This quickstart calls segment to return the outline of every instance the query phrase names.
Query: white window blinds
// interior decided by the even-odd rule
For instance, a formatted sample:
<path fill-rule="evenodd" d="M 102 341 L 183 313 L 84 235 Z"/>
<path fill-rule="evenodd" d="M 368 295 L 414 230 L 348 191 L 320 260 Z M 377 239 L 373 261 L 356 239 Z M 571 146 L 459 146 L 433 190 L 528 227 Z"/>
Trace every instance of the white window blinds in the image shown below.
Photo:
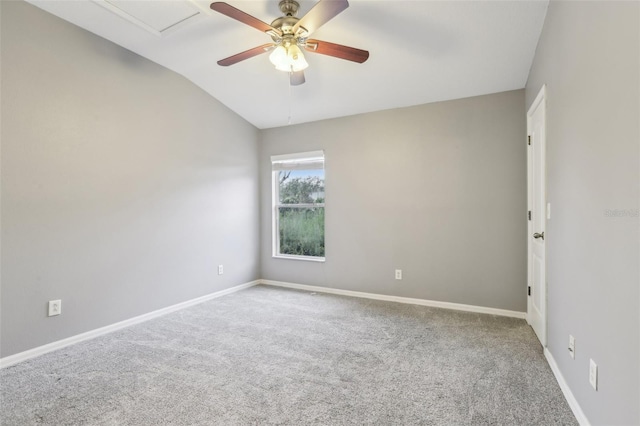
<path fill-rule="evenodd" d="M 310 152 L 271 156 L 272 168 L 273 171 L 291 170 L 311 170 L 324 169 L 324 151 L 314 151 Z"/>

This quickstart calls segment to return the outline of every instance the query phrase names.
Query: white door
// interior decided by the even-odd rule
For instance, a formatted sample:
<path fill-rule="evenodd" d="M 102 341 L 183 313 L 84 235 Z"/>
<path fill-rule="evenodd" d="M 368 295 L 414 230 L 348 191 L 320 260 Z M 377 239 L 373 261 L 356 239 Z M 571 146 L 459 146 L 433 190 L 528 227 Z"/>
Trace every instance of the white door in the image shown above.
<path fill-rule="evenodd" d="M 528 235 L 528 291 L 527 320 L 535 332 L 543 346 L 546 346 L 546 312 L 545 233 L 547 214 L 545 179 L 545 148 L 546 142 L 545 111 L 546 86 L 543 86 L 528 112 L 527 117 L 528 143 L 528 202 L 529 208 Z"/>

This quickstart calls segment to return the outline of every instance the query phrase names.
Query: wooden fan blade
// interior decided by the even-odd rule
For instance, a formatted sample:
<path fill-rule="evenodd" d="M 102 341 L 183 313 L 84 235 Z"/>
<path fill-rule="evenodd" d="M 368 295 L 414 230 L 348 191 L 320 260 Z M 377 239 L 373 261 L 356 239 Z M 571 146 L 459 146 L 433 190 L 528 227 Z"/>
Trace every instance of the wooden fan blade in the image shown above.
<path fill-rule="evenodd" d="M 268 43 L 248 50 L 218 61 L 218 65 L 227 66 L 235 64 L 239 62 L 269 51 L 275 47 L 275 43 Z"/>
<path fill-rule="evenodd" d="M 268 24 L 236 8 L 224 2 L 213 2 L 210 6 L 211 9 L 255 28 L 263 32 L 270 32 L 272 31 L 280 35 L 282 35 L 280 31 Z"/>
<path fill-rule="evenodd" d="M 293 86 L 297 86 L 303 84 L 306 80 L 305 81 L 304 71 L 299 71 L 295 72 L 291 72 L 290 75 L 290 85 Z"/>
<path fill-rule="evenodd" d="M 369 52 L 364 50 L 346 46 L 323 41 L 309 39 L 304 47 L 307 51 L 321 54 L 335 57 L 359 63 L 365 62 L 369 56 Z"/>
<path fill-rule="evenodd" d="M 321 0 L 293 26 L 293 33 L 296 34 L 301 27 L 306 31 L 305 37 L 316 31 L 320 27 L 346 9 L 349 5 L 348 0 Z"/>

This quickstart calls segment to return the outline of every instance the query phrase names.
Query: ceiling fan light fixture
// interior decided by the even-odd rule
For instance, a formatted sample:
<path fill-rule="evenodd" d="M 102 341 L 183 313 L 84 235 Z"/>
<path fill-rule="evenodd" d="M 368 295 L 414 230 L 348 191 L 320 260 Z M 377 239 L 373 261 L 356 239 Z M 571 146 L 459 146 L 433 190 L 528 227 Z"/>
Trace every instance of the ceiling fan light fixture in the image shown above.
<path fill-rule="evenodd" d="M 300 48 L 295 43 L 288 46 L 280 45 L 276 47 L 269 57 L 270 60 L 277 70 L 288 72 L 296 72 L 301 71 L 307 68 L 308 64 Z"/>
<path fill-rule="evenodd" d="M 288 51 L 288 55 L 291 65 L 291 71 L 296 72 L 301 71 L 305 69 L 309 66 L 300 48 L 296 45 L 291 45 Z"/>
<path fill-rule="evenodd" d="M 209 5 L 211 9 L 226 16 L 256 29 L 270 36 L 273 42 L 258 46 L 216 62 L 221 66 L 229 66 L 266 52 L 271 52 L 269 59 L 276 69 L 290 74 L 290 85 L 295 86 L 305 83 L 304 70 L 309 66 L 302 51 L 311 52 L 359 63 L 365 62 L 369 56 L 369 52 L 351 47 L 308 38 L 312 33 L 342 12 L 349 6 L 348 0 L 319 0 L 301 19 L 296 16 L 299 9 L 299 0 L 279 0 L 279 7 L 283 15 L 277 18 L 268 24 L 222 1 L 215 1 Z"/>
<path fill-rule="evenodd" d="M 283 45 L 278 45 L 269 56 L 270 61 L 277 69 L 286 68 L 287 66 L 287 50 Z"/>

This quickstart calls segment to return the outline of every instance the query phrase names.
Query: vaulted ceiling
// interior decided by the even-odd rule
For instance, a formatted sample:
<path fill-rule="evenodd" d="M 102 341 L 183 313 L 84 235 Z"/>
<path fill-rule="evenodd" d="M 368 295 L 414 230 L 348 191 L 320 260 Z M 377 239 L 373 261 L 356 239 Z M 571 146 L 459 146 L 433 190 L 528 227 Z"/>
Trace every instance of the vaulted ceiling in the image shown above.
<path fill-rule="evenodd" d="M 318 54 L 305 53 L 310 68 L 305 70 L 306 84 L 290 87 L 288 73 L 275 70 L 266 53 L 227 67 L 216 65 L 218 60 L 271 41 L 266 34 L 211 10 L 209 1 L 193 0 L 27 0 L 32 4 L 141 55 L 186 77 L 258 128 L 267 128 L 394 108 L 524 88 L 542 27 L 549 1 L 518 0 L 514 1 L 420 1 L 350 0 L 350 7 L 313 33 L 313 38 L 368 50 L 371 56 L 365 63 L 360 64 Z M 281 15 L 277 0 L 227 0 L 229 4 L 268 23 Z M 317 1 L 299 0 L 300 6 L 299 18 L 308 12 Z"/>

